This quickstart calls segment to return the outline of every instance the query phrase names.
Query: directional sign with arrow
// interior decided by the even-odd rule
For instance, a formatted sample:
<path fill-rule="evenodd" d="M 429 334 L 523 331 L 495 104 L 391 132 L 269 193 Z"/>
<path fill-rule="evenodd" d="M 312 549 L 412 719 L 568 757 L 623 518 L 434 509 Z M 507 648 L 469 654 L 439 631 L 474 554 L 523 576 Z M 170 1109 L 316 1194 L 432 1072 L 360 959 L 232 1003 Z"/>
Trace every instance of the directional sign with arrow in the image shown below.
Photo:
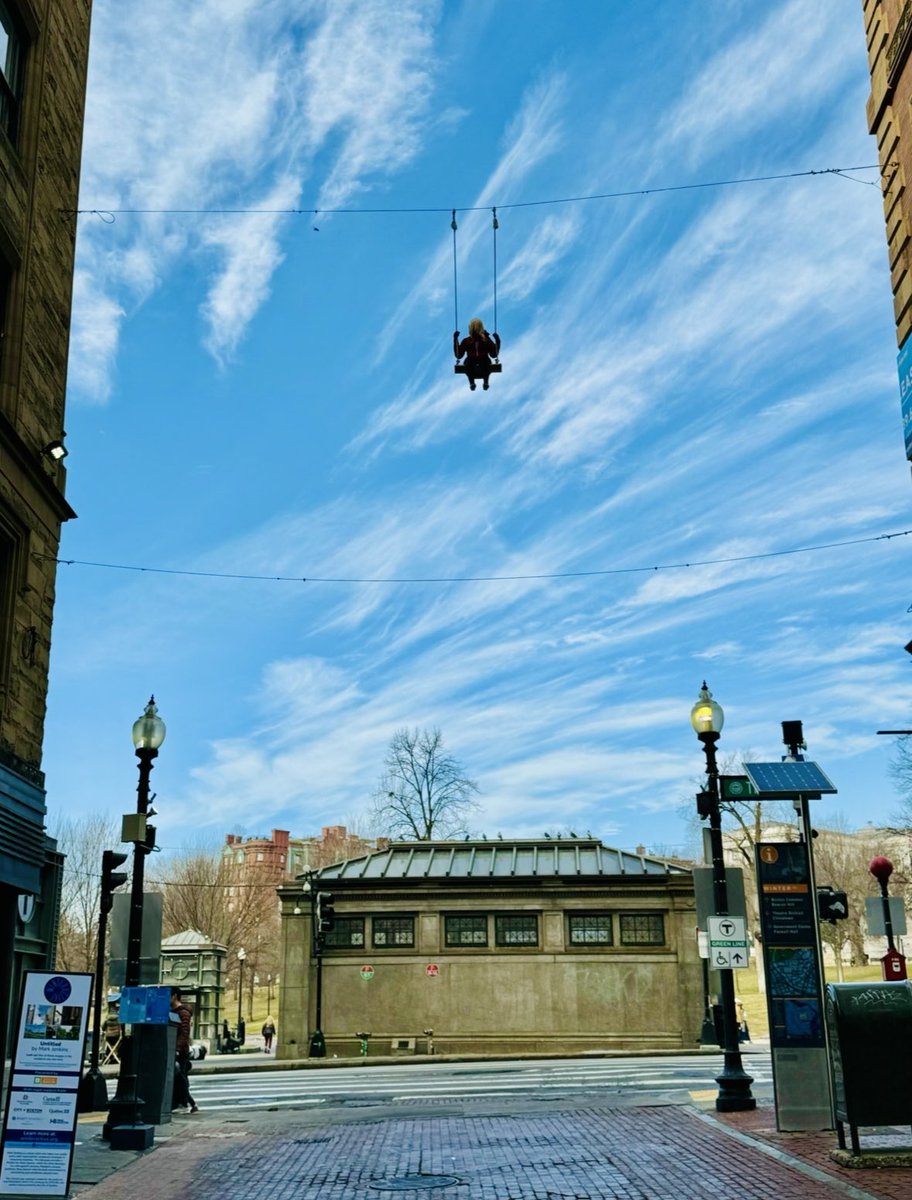
<path fill-rule="evenodd" d="M 749 956 L 746 923 L 745 918 L 730 916 L 714 916 L 708 918 L 709 960 L 712 966 L 718 969 L 743 969 L 749 966 Z"/>

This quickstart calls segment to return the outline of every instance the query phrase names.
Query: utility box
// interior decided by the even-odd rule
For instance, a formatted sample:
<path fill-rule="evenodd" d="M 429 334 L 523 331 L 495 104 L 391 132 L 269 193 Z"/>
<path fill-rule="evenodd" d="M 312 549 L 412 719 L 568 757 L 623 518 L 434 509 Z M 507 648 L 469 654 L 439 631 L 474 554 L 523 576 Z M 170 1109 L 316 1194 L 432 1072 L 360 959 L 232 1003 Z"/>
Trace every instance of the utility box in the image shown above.
<path fill-rule="evenodd" d="M 412 1037 L 399 1037 L 391 1039 L 391 1054 L 395 1056 L 400 1055 L 414 1055 L 416 1052 L 416 1038 Z"/>
<path fill-rule="evenodd" d="M 840 1148 L 845 1148 L 844 1124 L 849 1124 L 853 1154 L 860 1154 L 858 1126 L 912 1125 L 912 981 L 902 981 L 827 985 L 826 1013 L 834 1089 L 835 1114 Z"/>
<path fill-rule="evenodd" d="M 137 1068 L 137 1091 L 142 1100 L 142 1116 L 145 1123 L 155 1125 L 169 1123 L 171 1119 L 173 1087 L 176 1052 L 176 1024 L 163 1024 L 137 1025 L 133 1027 Z"/>

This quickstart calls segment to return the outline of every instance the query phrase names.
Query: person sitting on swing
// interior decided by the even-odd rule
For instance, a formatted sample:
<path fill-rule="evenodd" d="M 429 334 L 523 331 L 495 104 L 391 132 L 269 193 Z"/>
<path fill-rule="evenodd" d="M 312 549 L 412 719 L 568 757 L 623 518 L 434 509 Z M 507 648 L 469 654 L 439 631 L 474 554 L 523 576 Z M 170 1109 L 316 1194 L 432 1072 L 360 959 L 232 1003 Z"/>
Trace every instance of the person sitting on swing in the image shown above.
<path fill-rule="evenodd" d="M 499 355 L 501 341 L 498 334 L 490 335 L 485 328 L 481 319 L 476 317 L 469 321 L 469 336 L 460 341 L 459 330 L 455 331 L 453 336 L 454 354 L 457 361 L 466 358 L 466 372 L 471 390 L 476 390 L 476 379 L 483 379 L 483 390 L 489 390 L 489 377 L 492 366 L 492 358 L 496 359 Z"/>

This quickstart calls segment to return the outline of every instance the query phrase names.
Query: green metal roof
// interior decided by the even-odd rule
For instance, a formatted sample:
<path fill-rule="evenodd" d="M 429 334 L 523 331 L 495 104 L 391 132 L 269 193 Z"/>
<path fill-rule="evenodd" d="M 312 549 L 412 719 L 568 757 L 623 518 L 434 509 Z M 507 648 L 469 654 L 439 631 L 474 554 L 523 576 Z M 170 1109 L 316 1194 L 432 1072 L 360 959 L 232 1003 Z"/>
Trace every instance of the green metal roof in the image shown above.
<path fill-rule="evenodd" d="M 559 878 L 659 875 L 688 875 L 688 868 L 659 859 L 610 848 L 595 839 L 562 839 L 536 840 L 480 840 L 399 842 L 366 855 L 322 868 L 314 874 L 321 881 L 367 879 L 412 879 Z"/>

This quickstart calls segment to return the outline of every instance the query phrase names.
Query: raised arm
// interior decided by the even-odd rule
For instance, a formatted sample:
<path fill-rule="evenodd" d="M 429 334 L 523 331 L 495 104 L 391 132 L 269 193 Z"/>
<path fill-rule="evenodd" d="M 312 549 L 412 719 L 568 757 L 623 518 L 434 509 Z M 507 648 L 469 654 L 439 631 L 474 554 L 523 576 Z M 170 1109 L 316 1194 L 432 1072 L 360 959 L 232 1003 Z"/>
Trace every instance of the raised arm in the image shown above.
<path fill-rule="evenodd" d="M 453 346 L 454 354 L 457 360 L 461 358 L 465 352 L 465 351 L 460 348 L 460 331 L 456 330 L 453 335 Z"/>

